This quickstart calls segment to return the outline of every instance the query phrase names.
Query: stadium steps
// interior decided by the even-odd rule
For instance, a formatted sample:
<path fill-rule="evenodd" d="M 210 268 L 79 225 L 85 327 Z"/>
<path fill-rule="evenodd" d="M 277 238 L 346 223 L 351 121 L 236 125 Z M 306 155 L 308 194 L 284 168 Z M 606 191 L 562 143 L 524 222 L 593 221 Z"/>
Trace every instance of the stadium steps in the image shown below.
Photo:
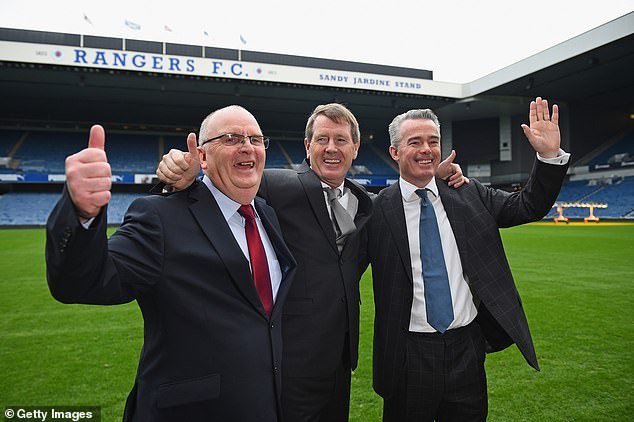
<path fill-rule="evenodd" d="M 275 142 L 275 144 L 281 152 L 284 157 L 286 160 L 289 167 L 293 164 L 293 162 L 291 157 L 284 147 L 282 143 L 283 142 Z"/>
<path fill-rule="evenodd" d="M 399 171 L 398 167 L 392 159 L 386 155 L 384 151 L 379 150 L 376 145 L 372 144 L 367 144 L 367 145 L 374 153 L 381 160 L 389 167 L 394 170 L 398 175 Z"/>
<path fill-rule="evenodd" d="M 13 146 L 9 152 L 7 157 L 13 158 L 18 150 L 27 139 L 29 135 L 29 132 L 24 132 Z"/>
<path fill-rule="evenodd" d="M 630 129 L 627 129 L 622 131 L 616 135 L 608 139 L 604 142 L 588 153 L 575 162 L 575 166 L 584 165 L 591 165 L 592 162 L 603 154 L 610 149 L 621 142 L 626 138 L 634 134 Z"/>

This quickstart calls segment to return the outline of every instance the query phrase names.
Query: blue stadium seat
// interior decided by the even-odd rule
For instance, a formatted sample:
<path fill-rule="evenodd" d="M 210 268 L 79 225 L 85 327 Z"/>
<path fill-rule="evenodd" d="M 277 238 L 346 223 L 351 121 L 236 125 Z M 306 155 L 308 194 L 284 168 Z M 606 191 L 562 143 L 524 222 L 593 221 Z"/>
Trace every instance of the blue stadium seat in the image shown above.
<path fill-rule="evenodd" d="M 612 163 L 611 160 L 615 155 L 621 155 L 625 154 L 634 157 L 634 133 L 629 134 L 590 161 L 589 166 L 590 170 L 593 170 L 608 167 L 613 164 L 621 165 L 619 163 Z"/>
<path fill-rule="evenodd" d="M 88 138 L 85 133 L 73 132 L 29 131 L 25 141 L 16 152 L 14 158 L 19 160 L 19 171 L 25 173 L 38 173 L 63 174 L 65 159 L 68 155 L 75 153 L 86 147 Z M 106 151 L 113 173 L 143 173 L 154 174 L 159 158 L 158 143 L 158 135 L 108 133 L 106 140 Z"/>
<path fill-rule="evenodd" d="M 0 226 L 13 225 L 37 225 L 42 226 L 46 224 L 46 221 L 51 211 L 59 199 L 61 194 L 57 193 L 8 193 L 0 196 Z M 144 195 L 135 193 L 114 193 L 108 207 L 108 224 L 120 224 L 123 220 L 125 212 L 133 200 Z"/>
<path fill-rule="evenodd" d="M 600 184 L 590 185 L 588 181 L 582 181 L 568 182 L 563 185 L 556 202 L 559 203 L 570 202 L 593 203 L 604 203 L 609 206 L 606 208 L 598 208 L 594 209 L 594 216 L 601 218 L 634 218 L 634 215 L 627 215 L 634 210 L 634 175 L 622 178 L 614 178 L 612 184 Z M 564 209 L 564 216 L 570 218 L 584 218 L 589 216 L 589 208 L 581 208 L 573 207 Z M 550 219 L 556 217 L 559 213 L 553 208 L 545 218 Z"/>
<path fill-rule="evenodd" d="M 10 130 L 2 129 L 0 132 L 0 157 L 8 156 L 8 154 L 15 145 L 22 135 L 23 135 L 24 131 L 16 130 Z"/>
<path fill-rule="evenodd" d="M 25 141 L 16 152 L 14 158 L 20 160 L 19 168 L 26 173 L 39 173 L 64 174 L 65 158 L 69 155 L 79 151 L 87 146 L 87 135 L 78 133 L 30 131 Z"/>
<path fill-rule="evenodd" d="M 107 135 L 106 146 L 106 151 L 113 173 L 130 173 L 153 174 L 156 170 L 159 158 L 158 143 L 158 135 L 152 135 L 126 134 L 116 133 Z"/>

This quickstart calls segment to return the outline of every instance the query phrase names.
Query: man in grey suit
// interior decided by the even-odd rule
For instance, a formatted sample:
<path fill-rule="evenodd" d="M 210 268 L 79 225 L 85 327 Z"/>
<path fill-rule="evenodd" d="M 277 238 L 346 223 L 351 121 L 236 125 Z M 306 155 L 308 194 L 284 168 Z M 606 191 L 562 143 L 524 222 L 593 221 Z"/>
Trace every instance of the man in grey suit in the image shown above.
<path fill-rule="evenodd" d="M 116 304 L 137 301 L 144 318 L 144 343 L 133 388 L 128 397 L 124 413 L 124 421 L 194 421 L 277 422 L 281 420 L 282 310 L 297 266 L 283 240 L 279 223 L 273 210 L 255 195 L 260 184 L 268 142 L 253 115 L 240 106 L 230 106 L 211 113 L 202 123 L 198 148 L 195 134 L 189 134 L 188 142 L 205 172 L 203 180 L 187 189 L 169 196 L 154 195 L 135 200 L 127 211 L 123 224 L 108 240 L 106 236 L 106 206 L 110 199 L 111 170 L 105 154 L 105 131 L 97 125 L 91 129 L 88 147 L 66 159 L 67 188 L 47 221 L 46 259 L 49 287 L 54 297 L 63 303 Z"/>
<path fill-rule="evenodd" d="M 498 229 L 541 219 L 550 209 L 556 198 L 566 173 L 569 156 L 560 149 L 559 108 L 554 105 L 551 118 L 547 101 L 538 97 L 530 106 L 530 126 L 521 125 L 537 156 L 529 180 L 521 192 L 510 193 L 484 186 L 475 180 L 457 189 L 451 189 L 436 175 L 440 157 L 440 124 L 431 109 L 411 110 L 396 117 L 389 126 L 391 156 L 399 164 L 400 181 L 381 191 L 374 202 L 374 211 L 368 227 L 367 260 L 371 261 L 374 288 L 375 310 L 373 361 L 373 382 L 375 391 L 384 398 L 383 421 L 485 421 L 488 408 L 484 353 L 501 350 L 515 343 L 529 364 L 539 369 L 525 314 L 506 258 Z"/>

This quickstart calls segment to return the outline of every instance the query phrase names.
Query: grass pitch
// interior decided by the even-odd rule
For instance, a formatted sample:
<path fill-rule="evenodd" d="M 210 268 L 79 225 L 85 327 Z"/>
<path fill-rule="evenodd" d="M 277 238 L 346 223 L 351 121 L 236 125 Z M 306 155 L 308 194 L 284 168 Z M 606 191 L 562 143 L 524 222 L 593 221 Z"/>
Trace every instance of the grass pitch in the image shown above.
<path fill-rule="evenodd" d="M 634 224 L 562 225 L 539 223 L 502 230 L 505 247 L 529 321 L 541 368 L 539 373 L 528 366 L 515 346 L 487 357 L 489 421 L 629 421 L 634 413 L 634 270 Z M 136 304 L 112 306 L 63 305 L 51 298 L 46 284 L 44 254 L 44 230 L 0 230 L 0 410 L 9 405 L 96 405 L 102 407 L 102 421 L 120 421 L 126 396 L 132 386 L 142 341 L 142 319 Z M 371 388 L 371 365 L 373 302 L 369 270 L 361 282 L 362 298 L 360 364 L 353 376 L 350 420 L 361 422 L 381 421 L 381 401 Z"/>

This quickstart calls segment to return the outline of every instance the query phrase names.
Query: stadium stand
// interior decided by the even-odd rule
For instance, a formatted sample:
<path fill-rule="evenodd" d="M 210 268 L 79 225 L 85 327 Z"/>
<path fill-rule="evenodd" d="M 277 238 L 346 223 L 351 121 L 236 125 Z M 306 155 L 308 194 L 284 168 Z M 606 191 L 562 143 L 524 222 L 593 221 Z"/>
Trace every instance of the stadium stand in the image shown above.
<path fill-rule="evenodd" d="M 57 193 L 8 193 L 0 196 L 0 225 L 41 225 L 45 224 L 50 212 L 61 195 Z"/>
<path fill-rule="evenodd" d="M 8 193 L 0 196 L 0 226 L 20 226 L 45 225 L 47 218 L 60 196 L 60 193 Z M 112 198 L 108 206 L 108 224 L 116 225 L 122 223 L 125 212 L 133 200 L 144 195 L 136 193 L 113 193 Z"/>
<path fill-rule="evenodd" d="M 15 153 L 12 158 L 15 164 L 15 170 L 24 173 L 38 173 L 63 174 L 65 157 L 86 147 L 86 134 L 77 132 L 26 131 L 22 132 L 3 130 L 0 138 L 12 140 L 11 135 L 17 133 L 20 140 L 13 142 L 9 148 L 15 148 Z M 113 133 L 108 135 L 106 145 L 106 151 L 111 164 L 113 173 L 154 173 L 159 158 L 158 149 L 158 136 L 152 135 L 126 134 Z M 5 148 L 4 144 L 0 144 L 0 147 Z"/>
<path fill-rule="evenodd" d="M 281 145 L 282 144 L 271 139 L 269 147 L 267 150 L 266 161 L 266 168 L 289 168 L 290 164 L 289 160 L 284 149 Z"/>
<path fill-rule="evenodd" d="M 169 135 L 163 136 L 163 149 L 159 148 L 159 155 L 161 156 L 166 153 L 171 149 L 178 149 L 182 150 L 186 148 L 186 144 L 187 134 L 184 133 L 183 135 Z"/>
<path fill-rule="evenodd" d="M 290 158 L 291 164 L 300 164 L 306 157 L 306 151 L 304 146 L 303 141 L 279 141 L 279 148 L 283 150 L 286 157 Z"/>
<path fill-rule="evenodd" d="M 634 218 L 632 215 L 628 216 L 634 209 L 634 176 L 630 176 L 622 178 L 618 177 L 614 178 L 607 184 L 596 190 L 584 200 L 584 201 L 608 204 L 608 208 L 604 208 L 595 210 L 596 217 L 611 218 Z"/>
<path fill-rule="evenodd" d="M 16 130 L 0 130 L 0 156 L 8 156 L 13 146 L 17 143 L 21 136 L 23 132 Z"/>
<path fill-rule="evenodd" d="M 398 172 L 397 168 L 392 166 L 389 163 L 393 160 L 385 153 L 381 153 L 381 147 L 377 147 L 376 145 L 368 143 L 369 144 L 364 144 L 360 147 L 358 156 L 354 163 L 354 167 L 363 166 L 369 169 L 370 174 L 377 176 L 398 177 Z M 387 146 L 383 148 L 383 150 L 387 152 Z"/>
<path fill-rule="evenodd" d="M 13 158 L 16 160 L 17 168 L 23 172 L 36 173 L 46 173 L 59 174 L 64 173 L 65 157 L 86 147 L 86 134 L 61 132 L 52 132 L 26 131 L 20 140 Z"/>
<path fill-rule="evenodd" d="M 40 174 L 45 182 L 47 174 L 63 174 L 65 157 L 84 148 L 86 143 L 86 132 L 30 129 L 0 129 L 0 157 L 4 157 L 4 161 L 0 161 L 0 174 Z M 133 174 L 153 175 L 158 161 L 162 155 L 172 148 L 184 149 L 186 135 L 151 134 L 118 131 L 109 133 L 105 147 L 114 174 L 129 174 L 128 180 L 119 179 L 114 182 L 135 183 Z M 595 216 L 601 219 L 634 219 L 634 176 L 611 176 L 601 179 L 565 182 L 557 199 L 557 203 L 607 204 L 607 208 L 597 208 L 593 210 Z M 0 226 L 43 225 L 60 193 L 11 192 L 0 196 Z M 378 145 L 374 142 L 363 144 L 348 176 L 360 179 L 371 177 L 392 180 L 398 177 L 397 167 L 392 165 L 385 145 Z M 303 141 L 291 139 L 297 137 L 293 134 L 280 136 L 282 140 L 272 138 L 267 154 L 267 168 L 291 168 L 300 164 L 306 156 Z M 134 198 L 148 193 L 149 186 L 138 185 L 133 193 L 113 191 L 113 198 L 109 206 L 108 215 L 108 224 L 119 224 L 127 208 Z M 630 134 L 606 149 L 598 153 L 591 163 L 614 164 L 615 157 L 626 160 L 630 156 L 634 156 L 634 134 Z M 589 207 L 568 207 L 563 210 L 565 217 L 575 219 L 588 218 Z M 553 219 L 559 215 L 556 207 L 544 218 Z"/>
<path fill-rule="evenodd" d="M 591 171 L 600 170 L 608 168 L 614 168 L 625 167 L 630 165 L 634 166 L 634 133 L 630 133 L 622 138 L 614 144 L 599 154 L 589 162 L 589 168 Z"/>
<path fill-rule="evenodd" d="M 154 173 L 159 160 L 158 147 L 158 136 L 154 135 L 109 134 L 107 138 L 106 145 L 106 150 L 113 173 Z"/>
<path fill-rule="evenodd" d="M 557 199 L 556 204 L 572 204 L 576 203 L 583 204 L 607 204 L 607 208 L 595 208 L 593 212 L 595 217 L 613 219 L 634 219 L 634 175 L 626 177 L 616 177 L 599 180 L 594 179 L 581 181 L 568 182 L 564 184 Z M 564 214 L 566 218 L 581 219 L 589 217 L 589 208 L 571 206 L 564 209 Z M 555 206 L 544 219 L 551 219 L 557 217 L 558 212 Z"/>
<path fill-rule="evenodd" d="M 10 130 L 0 130 L 0 173 L 10 173 L 15 172 L 11 166 L 13 164 L 10 156 L 13 148 L 16 145 L 22 134 L 22 131 Z"/>

